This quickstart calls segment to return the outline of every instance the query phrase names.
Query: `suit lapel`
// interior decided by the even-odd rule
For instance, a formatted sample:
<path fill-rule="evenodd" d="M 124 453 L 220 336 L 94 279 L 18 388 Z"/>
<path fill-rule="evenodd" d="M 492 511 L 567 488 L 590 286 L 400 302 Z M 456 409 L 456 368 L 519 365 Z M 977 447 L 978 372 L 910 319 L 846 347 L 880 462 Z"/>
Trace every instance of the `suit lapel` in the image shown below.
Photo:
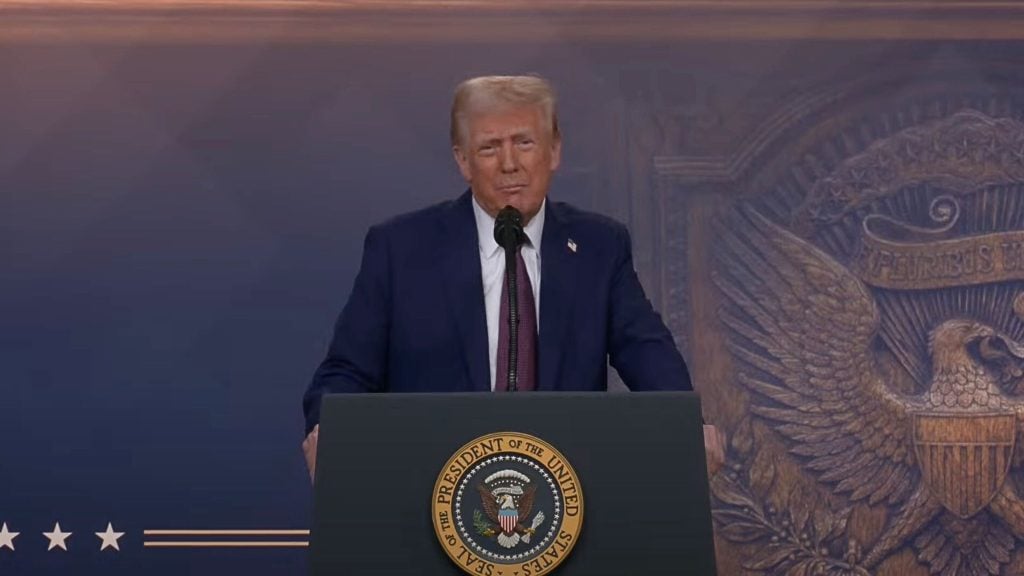
<path fill-rule="evenodd" d="M 466 368 L 473 390 L 490 391 L 490 370 L 488 366 L 488 339 L 477 233 L 470 192 L 467 192 L 451 204 L 443 219 L 445 233 L 443 237 L 441 273 L 444 279 L 447 302 L 460 336 Z"/>
<path fill-rule="evenodd" d="M 548 201 L 543 231 L 541 255 L 541 274 L 540 319 L 538 383 L 538 390 L 557 390 L 560 381 L 565 339 L 572 320 L 577 273 L 577 259 L 574 252 L 569 249 L 570 231 L 556 204 Z"/>

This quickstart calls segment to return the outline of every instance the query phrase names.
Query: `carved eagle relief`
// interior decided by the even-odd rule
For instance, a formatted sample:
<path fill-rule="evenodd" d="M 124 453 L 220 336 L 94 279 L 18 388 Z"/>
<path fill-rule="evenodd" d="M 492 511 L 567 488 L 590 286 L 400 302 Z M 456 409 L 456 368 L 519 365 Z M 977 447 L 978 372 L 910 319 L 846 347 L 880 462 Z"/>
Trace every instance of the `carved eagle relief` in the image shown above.
<path fill-rule="evenodd" d="M 1016 440 L 1024 404 L 1014 391 L 1024 365 L 1024 346 L 989 325 L 967 316 L 947 318 L 927 328 L 931 376 L 921 393 L 903 394 L 886 380 L 875 356 L 881 318 L 871 291 L 859 278 L 822 250 L 777 225 L 752 208 L 740 210 L 741 225 L 731 225 L 723 235 L 715 281 L 725 300 L 719 316 L 730 333 L 729 346 L 735 360 L 738 383 L 751 392 L 751 412 L 769 422 L 771 428 L 784 437 L 790 452 L 809 475 L 852 503 L 888 506 L 889 521 L 857 565 L 870 572 L 897 549 L 913 543 L 919 560 L 934 574 L 999 574 L 1010 560 L 1016 538 L 1024 537 L 1024 504 L 1010 472 L 1022 458 Z"/>

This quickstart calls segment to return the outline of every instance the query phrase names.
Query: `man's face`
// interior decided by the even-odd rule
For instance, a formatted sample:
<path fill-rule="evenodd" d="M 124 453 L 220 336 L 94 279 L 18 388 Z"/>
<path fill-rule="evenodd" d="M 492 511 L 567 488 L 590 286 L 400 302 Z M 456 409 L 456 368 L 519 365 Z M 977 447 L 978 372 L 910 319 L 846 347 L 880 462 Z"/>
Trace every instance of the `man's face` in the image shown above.
<path fill-rule="evenodd" d="M 545 126 L 542 110 L 538 107 L 526 106 L 505 108 L 498 111 L 473 114 L 468 119 L 468 133 L 464 141 L 453 149 L 456 161 L 463 176 L 470 185 L 475 199 L 487 213 L 494 217 L 503 208 L 510 205 L 519 210 L 527 223 L 538 212 L 546 196 L 552 175 L 560 163 L 560 141 L 552 138 Z"/>

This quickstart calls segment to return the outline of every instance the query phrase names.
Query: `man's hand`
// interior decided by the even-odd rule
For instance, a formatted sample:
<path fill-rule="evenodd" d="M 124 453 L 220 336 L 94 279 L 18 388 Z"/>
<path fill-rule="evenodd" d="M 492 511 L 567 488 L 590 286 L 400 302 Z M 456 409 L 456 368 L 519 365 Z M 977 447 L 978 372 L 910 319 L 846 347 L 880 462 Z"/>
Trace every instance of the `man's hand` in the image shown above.
<path fill-rule="evenodd" d="M 713 425 L 704 425 L 703 430 L 708 472 L 709 476 L 715 475 L 721 468 L 724 464 L 725 458 L 726 438 L 724 433 L 720 431 Z"/>
<path fill-rule="evenodd" d="M 315 477 L 315 473 L 317 446 L 318 439 L 319 425 L 316 425 L 302 443 L 302 447 L 310 477 L 311 483 L 313 483 Z"/>

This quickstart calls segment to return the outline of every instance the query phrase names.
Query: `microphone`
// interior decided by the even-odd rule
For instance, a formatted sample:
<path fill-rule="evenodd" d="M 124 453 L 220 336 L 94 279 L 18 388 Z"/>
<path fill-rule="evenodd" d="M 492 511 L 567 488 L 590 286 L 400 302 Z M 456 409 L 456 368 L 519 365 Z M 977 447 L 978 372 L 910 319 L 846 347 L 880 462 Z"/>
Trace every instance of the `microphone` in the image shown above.
<path fill-rule="evenodd" d="M 525 242 L 526 237 L 523 228 L 523 223 L 522 214 L 515 208 L 511 206 L 507 206 L 498 213 L 496 218 L 494 230 L 494 237 L 496 242 L 507 251 L 510 250 L 515 251 L 519 246 Z"/>
<path fill-rule="evenodd" d="M 506 268 L 505 278 L 509 300 L 509 351 L 507 372 L 508 392 L 514 392 L 518 390 L 518 331 L 519 319 L 518 296 L 517 259 L 517 249 L 527 240 L 523 228 L 522 215 L 515 207 L 507 206 L 498 213 L 495 221 L 494 234 L 495 240 L 505 250 Z"/>

